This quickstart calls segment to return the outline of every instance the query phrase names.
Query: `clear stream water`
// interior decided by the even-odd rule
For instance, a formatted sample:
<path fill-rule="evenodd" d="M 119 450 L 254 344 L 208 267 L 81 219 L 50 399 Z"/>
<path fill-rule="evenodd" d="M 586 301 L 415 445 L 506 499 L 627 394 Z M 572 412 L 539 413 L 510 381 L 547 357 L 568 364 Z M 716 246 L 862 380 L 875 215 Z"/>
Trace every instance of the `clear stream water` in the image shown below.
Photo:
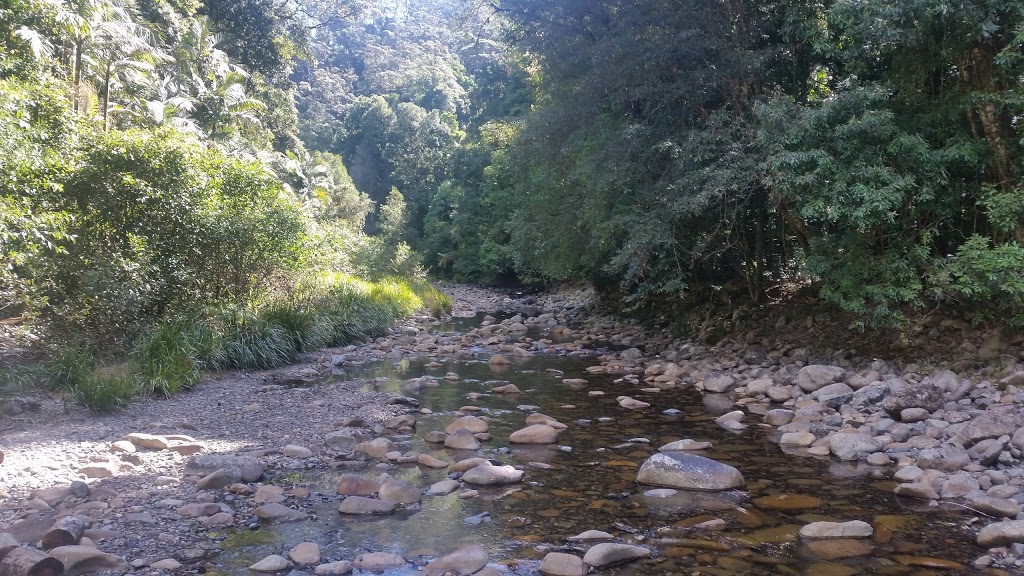
<path fill-rule="evenodd" d="M 385 575 L 414 574 L 424 562 L 473 542 L 488 548 L 492 563 L 501 564 L 512 574 L 533 575 L 547 550 L 584 552 L 565 539 L 591 528 L 611 532 L 624 542 L 641 544 L 654 550 L 653 558 L 600 571 L 612 575 L 681 574 L 691 575 L 792 574 L 834 576 L 858 574 L 921 575 L 936 573 L 1005 574 L 971 567 L 971 561 L 982 553 L 966 526 L 972 517 L 968 510 L 931 507 L 915 501 L 899 501 L 892 493 L 893 483 L 872 477 L 872 467 L 785 453 L 768 437 L 772 429 L 754 425 L 738 435 L 720 428 L 712 421 L 722 406 L 690 389 L 646 394 L 612 376 L 593 376 L 584 372 L 595 360 L 545 354 L 521 359 L 506 369 L 490 368 L 483 353 L 475 360 L 446 362 L 442 368 L 426 369 L 426 360 L 373 363 L 349 370 L 342 378 L 388 378 L 371 386 L 400 395 L 406 379 L 455 371 L 462 380 L 425 388 L 416 396 L 433 414 L 419 416 L 414 436 L 393 438 L 402 451 L 414 450 L 450 461 L 480 455 L 524 468 L 524 483 L 479 489 L 479 497 L 462 500 L 457 493 L 440 497 L 424 496 L 419 511 L 401 511 L 389 517 L 343 517 L 336 510 L 341 497 L 335 495 L 338 477 L 352 470 L 286 473 L 270 481 L 287 487 L 303 486 L 312 490 L 312 520 L 228 534 L 216 562 L 226 574 L 249 574 L 246 567 L 269 554 L 282 554 L 303 540 L 319 543 L 324 561 L 349 559 L 368 551 L 397 552 L 413 563 Z M 685 438 L 710 441 L 714 448 L 700 453 L 739 468 L 748 482 L 744 490 L 721 493 L 682 492 L 667 498 L 649 497 L 635 479 L 638 466 L 664 443 Z M 462 453 L 423 442 L 425 432 L 444 429 L 466 405 L 478 406 L 490 421 L 492 439 L 478 452 Z M 796 530 L 813 520 L 865 520 L 877 528 L 873 539 L 806 544 L 800 541 Z M 555 446 L 508 445 L 508 434 L 524 425 L 528 404 L 568 425 Z M 446 471 L 396 463 L 385 472 L 424 488 L 446 478 Z M 589 386 L 574 390 L 546 372 L 549 368 L 563 371 L 566 378 L 587 378 Z M 626 394 L 652 404 L 635 412 L 619 407 L 615 398 Z M 511 382 L 524 392 L 514 396 L 488 395 L 491 387 Z M 726 521 L 721 531 L 692 530 L 691 526 L 716 517 Z M 476 525 L 465 521 L 485 513 L 488 519 Z M 589 390 L 604 390 L 605 396 L 589 397 Z M 466 399 L 470 392 L 484 393 L 476 401 Z M 312 573 L 298 567 L 293 574 Z M 371 475 L 380 471 L 354 471 Z"/>

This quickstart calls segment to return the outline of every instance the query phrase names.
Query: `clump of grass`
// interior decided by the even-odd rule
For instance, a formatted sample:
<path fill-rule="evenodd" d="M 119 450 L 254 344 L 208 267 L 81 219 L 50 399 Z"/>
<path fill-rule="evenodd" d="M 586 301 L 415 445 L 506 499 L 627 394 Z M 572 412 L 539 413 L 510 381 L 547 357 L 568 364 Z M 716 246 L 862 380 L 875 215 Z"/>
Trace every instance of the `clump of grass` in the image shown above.
<path fill-rule="evenodd" d="M 412 288 L 423 302 L 423 306 L 433 317 L 440 318 L 446 315 L 450 315 L 454 306 L 454 301 L 453 297 L 437 288 L 428 282 L 420 280 L 410 284 Z"/>
<path fill-rule="evenodd" d="M 118 366 L 110 368 L 103 368 L 95 370 L 71 387 L 70 392 L 75 401 L 94 412 L 105 412 L 126 406 L 138 393 L 137 381 L 127 366 Z"/>
<path fill-rule="evenodd" d="M 329 345 L 333 338 L 333 324 L 330 319 L 314 302 L 298 295 L 287 297 L 271 303 L 260 311 L 259 316 L 264 322 L 282 329 L 289 340 L 293 349 L 300 352 L 315 350 Z"/>
<path fill-rule="evenodd" d="M 203 369 L 215 365 L 220 358 L 222 349 L 219 340 L 219 336 L 208 323 L 193 319 L 161 322 L 145 333 L 136 345 L 132 355 L 139 369 L 139 385 L 142 392 L 148 394 L 157 393 L 169 397 L 183 389 L 190 389 L 201 380 Z"/>
<path fill-rule="evenodd" d="M 49 360 L 44 362 L 43 369 L 51 386 L 59 390 L 68 390 L 87 379 L 95 370 L 98 364 L 94 347 L 87 343 L 79 341 L 71 341 L 57 348 Z"/>
<path fill-rule="evenodd" d="M 265 369 L 280 366 L 290 361 L 294 356 L 296 349 L 286 330 L 276 325 L 271 324 L 260 318 L 250 310 L 234 307 L 228 307 L 221 314 L 224 330 L 222 337 L 223 355 L 223 363 L 219 368 L 254 368 Z"/>

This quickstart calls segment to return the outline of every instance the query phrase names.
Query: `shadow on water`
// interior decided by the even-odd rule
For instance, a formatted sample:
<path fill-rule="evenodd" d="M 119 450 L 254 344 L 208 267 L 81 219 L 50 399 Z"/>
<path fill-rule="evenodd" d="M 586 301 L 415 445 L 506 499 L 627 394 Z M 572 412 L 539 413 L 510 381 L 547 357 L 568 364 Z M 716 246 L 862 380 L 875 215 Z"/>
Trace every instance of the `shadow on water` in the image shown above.
<path fill-rule="evenodd" d="M 274 480 L 279 483 L 293 482 L 312 489 L 314 520 L 229 535 L 220 559 L 228 573 L 246 573 L 245 567 L 268 554 L 282 553 L 302 540 L 320 543 L 325 561 L 350 558 L 367 551 L 393 551 L 412 561 L 425 561 L 469 543 L 481 543 L 490 551 L 491 561 L 505 564 L 513 574 L 535 574 L 545 544 L 550 549 L 574 550 L 565 538 L 590 529 L 609 531 L 625 542 L 644 544 L 655 550 L 655 558 L 601 571 L 613 575 L 668 574 L 803 574 L 822 576 L 853 574 L 910 574 L 931 562 L 923 556 L 966 564 L 980 553 L 963 524 L 970 518 L 961 512 L 924 507 L 911 510 L 895 499 L 890 482 L 872 479 L 872 467 L 784 453 L 767 437 L 771 429 L 753 424 L 738 435 L 719 428 L 700 394 L 688 389 L 646 394 L 609 376 L 585 375 L 592 359 L 540 355 L 517 359 L 513 366 L 501 369 L 487 365 L 484 356 L 468 361 L 450 361 L 433 370 L 421 359 L 348 368 L 344 378 L 377 378 L 372 389 L 404 395 L 407 379 L 456 372 L 461 380 L 423 388 L 416 398 L 433 413 L 419 416 L 415 435 L 393 438 L 402 451 L 414 450 L 450 461 L 478 455 L 522 467 L 528 473 L 522 484 L 480 490 L 480 497 L 462 500 L 457 495 L 423 497 L 420 509 L 382 518 L 343 518 L 337 512 L 336 483 L 342 472 L 313 471 Z M 661 444 L 684 438 L 711 441 L 714 447 L 702 454 L 740 468 L 748 484 L 743 491 L 720 493 L 681 492 L 665 498 L 645 494 L 650 488 L 635 484 L 637 469 Z M 458 408 L 472 404 L 491 420 L 492 439 L 477 453 L 458 453 L 423 441 L 426 432 L 442 429 L 459 415 Z M 801 544 L 796 530 L 814 520 L 865 520 L 877 528 L 872 540 Z M 554 446 L 508 446 L 508 434 L 524 425 L 530 406 L 569 425 Z M 409 464 L 387 466 L 386 473 L 424 488 L 447 477 L 446 473 Z M 652 404 L 640 411 L 625 410 L 615 402 L 618 395 L 629 395 Z M 586 377 L 590 385 L 574 389 L 553 376 L 548 369 L 563 371 L 566 378 Z M 513 382 L 523 393 L 509 396 L 490 394 L 492 386 Z M 709 520 L 725 526 L 716 532 L 692 527 Z M 414 568 L 407 567 L 387 574 L 410 574 Z M 466 523 L 485 513 L 488 517 L 479 524 Z M 466 398 L 471 392 L 481 394 L 474 402 Z M 606 392 L 604 396 L 588 396 L 594 390 Z"/>

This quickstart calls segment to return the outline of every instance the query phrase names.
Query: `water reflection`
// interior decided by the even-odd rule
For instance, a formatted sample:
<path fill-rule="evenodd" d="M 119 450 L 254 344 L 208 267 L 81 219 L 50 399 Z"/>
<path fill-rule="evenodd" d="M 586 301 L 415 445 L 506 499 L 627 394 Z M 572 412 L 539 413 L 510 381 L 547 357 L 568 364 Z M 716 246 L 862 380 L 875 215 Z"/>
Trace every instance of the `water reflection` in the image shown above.
<path fill-rule="evenodd" d="M 341 472 L 310 472 L 301 482 L 316 493 L 315 521 L 262 528 L 274 534 L 273 543 L 231 547 L 219 558 L 229 573 L 241 573 L 251 563 L 305 540 L 320 543 L 325 560 L 350 559 L 364 551 L 388 551 L 424 561 L 470 542 L 481 543 L 514 574 L 533 574 L 546 549 L 583 549 L 565 539 L 589 529 L 605 530 L 625 541 L 644 544 L 655 550 L 655 558 L 601 571 L 613 575 L 668 574 L 909 574 L 920 569 L 913 558 L 933 557 L 965 564 L 982 552 L 972 544 L 963 513 L 932 508 L 905 510 L 891 493 L 891 484 L 871 477 L 875 467 L 784 454 L 766 437 L 771 431 L 748 414 L 748 428 L 736 434 L 714 425 L 714 415 L 733 409 L 721 396 L 703 396 L 689 390 L 643 392 L 610 376 L 587 375 L 588 359 L 539 355 L 514 359 L 514 365 L 499 370 L 485 363 L 486 357 L 428 367 L 428 360 L 406 360 L 347 368 L 345 378 L 377 378 L 371 389 L 406 395 L 408 379 L 457 373 L 460 380 L 422 387 L 416 398 L 433 414 L 419 416 L 415 435 L 400 444 L 402 450 L 415 450 L 450 462 L 476 455 L 523 468 L 528 476 L 520 485 L 476 488 L 480 496 L 463 500 L 457 492 L 444 496 L 424 496 L 419 509 L 381 518 L 341 518 L 334 490 Z M 645 494 L 650 488 L 635 484 L 637 467 L 663 444 L 684 438 L 712 442 L 714 447 L 701 453 L 740 468 L 747 481 L 746 490 L 715 494 L 689 492 Z M 489 419 L 491 439 L 478 452 L 454 451 L 422 440 L 427 431 L 442 430 L 461 414 L 456 409 L 471 404 L 481 409 L 475 414 Z M 800 542 L 797 531 L 810 521 L 862 519 L 877 526 L 874 539 L 810 544 Z M 568 425 L 556 444 L 540 446 L 507 445 L 508 434 L 524 426 L 530 405 Z M 447 477 L 446 472 L 409 464 L 359 471 L 370 476 L 383 472 L 425 488 Z M 652 404 L 648 409 L 630 411 L 619 407 L 614 398 L 625 394 Z M 573 388 L 558 380 L 549 369 L 560 371 L 567 378 L 585 378 L 589 384 Z M 513 395 L 490 394 L 491 387 L 513 383 L 523 392 Z M 463 520 L 474 517 L 485 519 L 476 525 Z M 984 573 L 965 566 L 960 573 Z M 589 396 L 594 389 L 606 392 L 604 396 Z M 408 574 L 411 566 L 391 573 Z"/>

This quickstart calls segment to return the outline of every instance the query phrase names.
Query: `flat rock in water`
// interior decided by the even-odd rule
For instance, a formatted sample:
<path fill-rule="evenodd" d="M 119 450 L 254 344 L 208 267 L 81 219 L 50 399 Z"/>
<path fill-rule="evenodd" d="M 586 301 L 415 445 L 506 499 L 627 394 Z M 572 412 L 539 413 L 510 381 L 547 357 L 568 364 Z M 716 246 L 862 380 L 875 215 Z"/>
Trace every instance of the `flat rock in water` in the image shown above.
<path fill-rule="evenodd" d="M 255 509 L 253 514 L 262 520 L 270 522 L 288 522 L 302 520 L 308 517 L 306 513 L 293 509 L 278 503 L 267 503 Z"/>
<path fill-rule="evenodd" d="M 310 542 L 303 542 L 291 548 L 288 553 L 289 558 L 298 565 L 314 565 L 320 562 L 321 555 L 320 548 L 316 543 Z"/>
<path fill-rule="evenodd" d="M 439 558 L 427 564 L 423 570 L 424 576 L 464 576 L 476 573 L 487 564 L 488 553 L 481 545 L 475 544 L 461 548 L 450 554 Z"/>
<path fill-rule="evenodd" d="M 426 492 L 427 495 L 434 496 L 441 496 L 450 494 L 459 488 L 459 483 L 456 481 L 451 479 L 447 479 L 438 482 L 430 486 Z"/>
<path fill-rule="evenodd" d="M 606 532 L 595 530 L 589 530 L 572 537 L 567 538 L 568 541 L 581 542 L 604 541 L 613 540 L 614 536 Z"/>
<path fill-rule="evenodd" d="M 1016 543 L 1024 543 L 1024 520 L 1010 520 L 989 524 L 982 529 L 977 538 L 978 544 L 986 548 L 1005 546 Z"/>
<path fill-rule="evenodd" d="M 248 567 L 251 570 L 257 572 L 272 573 L 287 570 L 293 567 L 293 565 L 290 561 L 283 557 L 278 555 L 271 555 Z"/>
<path fill-rule="evenodd" d="M 445 447 L 458 450 L 476 450 L 480 448 L 480 443 L 473 433 L 465 428 L 461 428 L 452 433 L 447 435 L 444 442 Z"/>
<path fill-rule="evenodd" d="M 529 444 L 549 444 L 557 442 L 558 436 L 558 431 L 554 428 L 545 424 L 534 424 L 512 433 L 509 438 L 510 443 Z"/>
<path fill-rule="evenodd" d="M 659 452 L 668 452 L 689 451 L 704 450 L 712 448 L 712 444 L 710 442 L 702 441 L 697 441 L 690 439 L 683 439 L 663 445 L 659 448 Z"/>
<path fill-rule="evenodd" d="M 637 479 L 638 483 L 656 486 L 692 490 L 715 491 L 726 490 L 743 486 L 744 480 L 740 472 L 734 467 L 704 457 L 682 452 L 663 452 L 651 456 L 639 469 Z"/>
<path fill-rule="evenodd" d="M 184 474 L 204 477 L 220 469 L 234 466 L 238 468 L 241 474 L 241 481 L 249 483 L 259 480 L 266 467 L 255 458 L 247 456 L 219 454 L 201 454 L 192 457 L 186 462 Z"/>
<path fill-rule="evenodd" d="M 126 560 L 116 555 L 105 553 L 97 548 L 91 546 L 73 545 L 57 547 L 49 551 L 49 555 L 64 564 L 64 574 L 67 576 L 107 570 L 122 572 L 127 572 L 131 568 Z"/>
<path fill-rule="evenodd" d="M 585 576 L 588 572 L 587 567 L 582 558 L 571 554 L 556 552 L 549 552 L 543 559 L 538 569 L 541 574 L 545 576 Z"/>
<path fill-rule="evenodd" d="M 481 485 L 497 485 L 515 483 L 521 481 L 524 472 L 509 465 L 497 466 L 486 464 L 474 467 L 463 474 L 462 480 L 468 484 Z"/>
<path fill-rule="evenodd" d="M 862 521 L 856 520 L 845 522 L 814 522 L 802 527 L 799 533 L 801 537 L 807 539 L 864 538 L 872 536 L 874 531 L 871 525 Z"/>
<path fill-rule="evenodd" d="M 602 543 L 594 546 L 587 551 L 583 558 L 584 563 L 590 566 L 597 568 L 619 564 L 646 557 L 651 556 L 651 551 L 644 547 L 624 544 L 612 543 Z"/>
<path fill-rule="evenodd" d="M 380 489 L 381 481 L 356 474 L 345 474 L 340 478 L 336 493 L 340 495 L 353 496 L 369 496 L 376 493 Z"/>
<path fill-rule="evenodd" d="M 392 480 L 383 484 L 380 489 L 378 496 L 381 500 L 401 504 L 411 504 L 419 501 L 421 496 L 420 489 L 408 482 L 403 480 Z"/>
<path fill-rule="evenodd" d="M 349 496 L 343 500 L 339 506 L 338 511 L 343 514 L 364 515 L 381 515 L 393 513 L 396 507 L 395 503 L 359 496 Z"/>
<path fill-rule="evenodd" d="M 451 434 L 461 429 L 466 429 L 473 433 L 487 432 L 489 429 L 489 424 L 481 418 L 476 416 L 463 416 L 454 421 L 445 428 L 445 432 Z"/>
<path fill-rule="evenodd" d="M 354 559 L 353 566 L 356 569 L 371 572 L 383 571 L 396 568 L 404 567 L 407 563 L 403 557 L 396 554 L 383 552 L 373 552 L 371 553 L 361 554 Z"/>
<path fill-rule="evenodd" d="M 314 570 L 315 576 L 342 576 L 351 573 L 353 570 L 353 564 L 349 561 L 339 561 L 319 565 Z"/>

